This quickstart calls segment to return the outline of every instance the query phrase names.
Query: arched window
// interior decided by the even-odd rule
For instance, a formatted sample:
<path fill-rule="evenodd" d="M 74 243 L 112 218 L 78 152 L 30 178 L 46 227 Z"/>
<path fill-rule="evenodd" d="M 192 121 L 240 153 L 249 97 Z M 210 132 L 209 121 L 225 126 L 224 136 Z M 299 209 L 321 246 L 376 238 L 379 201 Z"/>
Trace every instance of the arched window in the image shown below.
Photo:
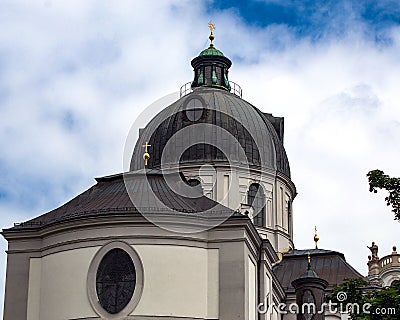
<path fill-rule="evenodd" d="M 194 188 L 194 190 L 202 195 L 203 193 L 203 189 L 201 183 L 198 179 L 192 178 L 188 180 L 187 183 L 190 187 Z"/>
<path fill-rule="evenodd" d="M 189 179 L 187 182 L 189 186 L 194 187 L 200 185 L 200 181 L 196 179 L 192 178 L 193 179 Z"/>
<path fill-rule="evenodd" d="M 252 206 L 253 207 L 254 225 L 259 226 L 265 226 L 265 198 L 264 193 L 262 188 L 259 184 L 255 183 L 254 183 L 250 185 L 248 192 L 248 204 Z"/>

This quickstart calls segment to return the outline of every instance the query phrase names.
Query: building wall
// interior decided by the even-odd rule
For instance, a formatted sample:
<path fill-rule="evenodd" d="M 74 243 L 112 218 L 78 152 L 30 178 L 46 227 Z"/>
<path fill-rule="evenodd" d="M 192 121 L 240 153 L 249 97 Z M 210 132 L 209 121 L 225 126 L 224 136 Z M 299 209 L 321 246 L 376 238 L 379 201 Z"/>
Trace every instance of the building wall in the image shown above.
<path fill-rule="evenodd" d="M 22 251 L 13 253 L 8 252 L 7 257 L 7 265 L 5 289 L 5 295 L 3 317 L 4 320 L 13 319 L 17 320 L 27 319 L 27 306 L 28 294 L 29 272 L 30 257 L 31 253 Z"/>
<path fill-rule="evenodd" d="M 258 298 L 257 236 L 254 229 L 250 235 L 247 223 L 243 218 L 240 224 L 229 224 L 198 234 L 181 234 L 171 233 L 149 224 L 112 222 L 106 225 L 89 225 L 78 228 L 71 227 L 52 230 L 46 235 L 41 235 L 41 240 L 15 239 L 9 241 L 8 264 L 4 320 L 15 320 L 100 319 L 90 299 L 88 274 L 98 252 L 106 245 L 122 242 L 134 250 L 140 259 L 143 270 L 143 289 L 137 305 L 123 319 L 144 319 L 156 317 L 174 319 L 236 319 L 254 320 L 257 316 L 256 306 Z"/>
<path fill-rule="evenodd" d="M 247 304 L 247 309 L 248 319 L 251 320 L 256 320 L 257 318 L 257 282 L 256 267 L 255 263 L 251 257 L 252 256 L 248 256 L 247 263 L 247 300 L 246 298 Z"/>
<path fill-rule="evenodd" d="M 139 303 L 131 315 L 150 316 L 169 316 L 182 317 L 205 318 L 209 319 L 218 318 L 219 304 L 218 298 L 219 286 L 218 278 L 219 270 L 219 264 L 218 249 L 207 249 L 184 246 L 161 245 L 157 246 L 151 245 L 134 246 L 142 260 L 144 269 L 144 289 Z"/>
<path fill-rule="evenodd" d="M 28 318 L 30 320 L 71 319 L 82 317 L 96 317 L 97 315 L 93 310 L 89 302 L 87 294 L 87 277 L 90 263 L 96 252 L 100 247 L 90 247 L 88 248 L 79 248 L 50 254 L 41 258 L 31 258 L 29 275 Z"/>
<path fill-rule="evenodd" d="M 382 282 L 382 286 L 385 287 L 391 286 L 394 281 L 399 280 L 400 280 L 400 264 L 398 263 L 397 265 L 387 266 L 380 271 L 379 276 Z"/>
<path fill-rule="evenodd" d="M 142 260 L 144 271 L 144 288 L 138 305 L 131 314 L 137 316 L 167 316 L 201 318 L 218 318 L 218 293 L 219 289 L 218 276 L 218 249 L 207 249 L 183 246 L 163 245 L 132 245 Z M 81 317 L 96 317 L 97 315 L 93 310 L 87 296 L 87 277 L 90 264 L 95 254 L 101 247 L 90 247 L 59 252 L 40 258 L 31 258 L 29 276 L 28 319 L 35 320 L 75 319 Z"/>

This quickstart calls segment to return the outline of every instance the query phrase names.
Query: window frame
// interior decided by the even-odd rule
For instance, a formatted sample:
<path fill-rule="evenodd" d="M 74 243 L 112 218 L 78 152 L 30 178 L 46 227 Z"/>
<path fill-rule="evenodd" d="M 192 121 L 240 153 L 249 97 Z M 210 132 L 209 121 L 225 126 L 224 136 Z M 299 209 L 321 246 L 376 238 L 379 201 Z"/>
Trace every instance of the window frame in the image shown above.
<path fill-rule="evenodd" d="M 251 205 L 253 208 L 253 224 L 258 227 L 266 227 L 266 202 L 265 193 L 263 188 L 260 183 L 251 183 L 248 188 L 247 195 L 247 204 Z M 262 202 L 262 207 L 258 213 L 256 215 L 256 208 L 254 208 L 253 204 L 256 200 Z M 256 190 L 252 190 L 252 187 L 256 188 Z M 252 201 L 250 201 L 250 198 L 252 198 Z"/>
<path fill-rule="evenodd" d="M 89 267 L 87 279 L 87 290 L 90 303 L 94 311 L 101 317 L 108 319 L 118 319 L 129 315 L 134 311 L 140 300 L 143 291 L 144 281 L 143 265 L 139 256 L 132 246 L 125 242 L 119 241 L 113 241 L 106 244 L 99 249 L 93 257 Z M 102 260 L 107 253 L 113 249 L 120 249 L 126 252 L 132 260 L 136 273 L 136 285 L 132 297 L 128 303 L 120 312 L 113 314 L 110 313 L 105 310 L 100 303 L 97 295 L 96 284 L 96 279 L 97 271 Z"/>

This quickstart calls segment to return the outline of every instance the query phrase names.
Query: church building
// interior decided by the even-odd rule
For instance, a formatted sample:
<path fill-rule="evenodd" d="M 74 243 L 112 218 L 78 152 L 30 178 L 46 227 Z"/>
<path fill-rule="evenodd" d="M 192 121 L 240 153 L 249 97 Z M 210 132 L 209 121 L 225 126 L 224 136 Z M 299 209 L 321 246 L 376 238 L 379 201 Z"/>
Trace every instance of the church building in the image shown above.
<path fill-rule="evenodd" d="M 211 24 L 210 45 L 191 61 L 195 76 L 190 84 L 182 87 L 180 98 L 157 114 L 141 129 L 132 156 L 128 172 L 97 178 L 93 186 L 60 207 L 35 218 L 3 230 L 2 234 L 8 242 L 4 320 L 152 319 L 175 320 L 211 319 L 215 320 L 304 319 L 340 319 L 340 315 L 314 314 L 299 310 L 297 315 L 286 311 L 288 304 L 312 303 L 321 308 L 325 294 L 348 278 L 364 278 L 350 266 L 342 253 L 318 248 L 316 235 L 316 247 L 304 250 L 296 250 L 293 240 L 293 203 L 296 192 L 284 146 L 284 119 L 262 111 L 243 99 L 240 86 L 229 80 L 230 59 L 214 46 L 213 24 Z"/>

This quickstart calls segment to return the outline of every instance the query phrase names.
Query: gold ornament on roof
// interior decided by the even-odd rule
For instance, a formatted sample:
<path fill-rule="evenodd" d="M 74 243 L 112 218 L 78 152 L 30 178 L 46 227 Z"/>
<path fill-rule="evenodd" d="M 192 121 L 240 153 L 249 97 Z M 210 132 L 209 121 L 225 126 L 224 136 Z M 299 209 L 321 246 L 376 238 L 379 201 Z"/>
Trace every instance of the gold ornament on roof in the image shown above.
<path fill-rule="evenodd" d="M 315 225 L 315 232 L 314 239 L 315 245 L 315 249 L 318 249 L 318 242 L 320 238 L 319 237 L 317 234 L 317 228 Z"/>
<path fill-rule="evenodd" d="M 210 30 L 210 37 L 209 35 L 210 42 L 210 46 L 214 45 L 212 44 L 214 43 L 212 43 L 215 38 L 214 33 L 213 35 L 213 30 L 215 30 L 215 25 L 211 20 L 208 24 L 208 26 Z"/>
<path fill-rule="evenodd" d="M 282 249 L 282 250 L 278 252 L 279 260 L 282 261 L 283 259 L 283 254 L 288 253 L 291 249 L 292 248 L 288 247 L 284 249 Z"/>
<path fill-rule="evenodd" d="M 146 167 L 147 165 L 147 163 L 150 158 L 150 154 L 148 152 L 148 147 L 152 146 L 146 141 L 145 145 L 143 145 L 141 146 L 145 148 L 145 153 L 143 155 L 144 163 Z"/>

